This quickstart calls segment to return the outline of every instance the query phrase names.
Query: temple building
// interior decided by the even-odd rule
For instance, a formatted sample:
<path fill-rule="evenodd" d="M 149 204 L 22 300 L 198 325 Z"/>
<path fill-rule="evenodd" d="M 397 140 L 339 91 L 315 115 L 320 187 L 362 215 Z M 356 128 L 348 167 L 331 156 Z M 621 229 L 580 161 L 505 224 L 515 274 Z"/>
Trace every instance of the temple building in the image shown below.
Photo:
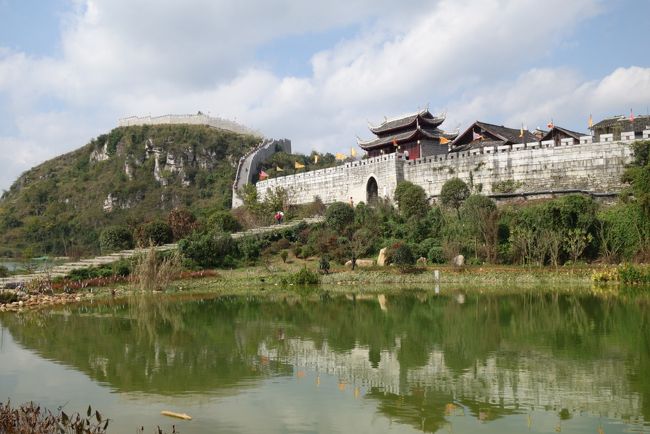
<path fill-rule="evenodd" d="M 553 126 L 550 131 L 547 132 L 538 140 L 543 141 L 554 141 L 555 146 L 560 146 L 562 139 L 572 139 L 573 144 L 580 144 L 580 137 L 585 136 L 589 134 L 572 131 L 558 126 Z"/>
<path fill-rule="evenodd" d="M 408 159 L 415 159 L 432 155 L 445 154 L 449 151 L 448 144 L 456 137 L 457 133 L 448 133 L 438 128 L 445 120 L 445 116 L 434 116 L 426 109 L 415 113 L 391 119 L 386 119 L 378 126 L 369 125 L 370 131 L 378 137 L 374 139 L 366 141 L 358 139 L 358 145 L 367 152 L 369 157 L 374 157 L 384 154 L 401 153 Z"/>
<path fill-rule="evenodd" d="M 522 129 L 516 129 L 490 124 L 484 122 L 476 121 L 453 141 L 451 144 L 450 152 L 459 152 L 479 148 L 509 145 L 521 143 L 533 143 L 539 140 L 534 134 L 527 130 L 524 130 L 522 135 Z"/>
<path fill-rule="evenodd" d="M 650 130 L 650 116 L 646 115 L 644 116 L 616 116 L 605 119 L 595 124 L 591 127 L 594 137 L 594 142 L 600 142 L 600 134 L 613 134 L 613 140 L 621 140 L 621 132 L 629 132 L 634 131 L 636 139 L 642 139 L 644 130 Z"/>

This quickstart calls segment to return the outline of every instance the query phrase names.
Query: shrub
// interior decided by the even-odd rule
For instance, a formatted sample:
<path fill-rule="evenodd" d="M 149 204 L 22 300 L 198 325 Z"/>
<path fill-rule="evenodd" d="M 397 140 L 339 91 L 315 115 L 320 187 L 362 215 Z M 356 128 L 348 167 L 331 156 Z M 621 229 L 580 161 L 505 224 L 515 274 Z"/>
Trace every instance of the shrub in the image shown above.
<path fill-rule="evenodd" d="M 442 246 L 437 245 L 431 247 L 428 252 L 426 258 L 433 264 L 442 264 L 446 263 L 445 254 Z"/>
<path fill-rule="evenodd" d="M 117 251 L 133 248 L 133 238 L 129 229 L 123 226 L 112 226 L 104 229 L 101 233 L 99 239 L 100 243 L 100 247 L 103 252 Z"/>
<path fill-rule="evenodd" d="M 211 215 L 208 219 L 208 225 L 210 230 L 215 230 L 226 233 L 230 233 L 239 231 L 242 229 L 241 225 L 230 212 L 226 211 L 218 211 Z"/>
<path fill-rule="evenodd" d="M 283 250 L 280 252 L 280 256 L 283 261 L 283 263 L 286 263 L 288 257 L 288 253 L 287 250 Z"/>
<path fill-rule="evenodd" d="M 0 278 L 7 277 L 10 275 L 9 269 L 6 266 L 0 265 Z"/>
<path fill-rule="evenodd" d="M 618 268 L 618 275 L 621 282 L 625 284 L 646 284 L 650 283 L 650 267 L 634 266 L 636 265 L 627 264 Z"/>
<path fill-rule="evenodd" d="M 329 260 L 327 256 L 322 256 L 319 261 L 319 270 L 324 273 L 328 275 L 330 268 L 330 264 Z"/>
<path fill-rule="evenodd" d="M 259 257 L 262 249 L 263 242 L 257 238 L 251 237 L 243 237 L 237 244 L 237 248 L 243 260 L 252 261 Z"/>
<path fill-rule="evenodd" d="M 0 402 L 0 432 L 8 434 L 31 433 L 76 433 L 99 434 L 105 433 L 109 424 L 109 419 L 105 419 L 98 411 L 93 412 L 91 407 L 89 406 L 85 417 L 78 414 L 67 415 L 63 410 L 56 414 L 32 402 L 24 404 L 17 408 L 12 408 L 9 402 L 5 404 Z"/>
<path fill-rule="evenodd" d="M 173 238 L 171 227 L 166 222 L 160 221 L 151 221 L 153 222 L 146 223 L 140 226 L 136 229 L 136 239 L 139 246 L 160 245 L 172 242 Z"/>
<path fill-rule="evenodd" d="M 389 248 L 389 262 L 399 266 L 406 266 L 415 265 L 416 259 L 410 247 L 408 244 L 402 243 L 398 243 Z"/>
<path fill-rule="evenodd" d="M 168 214 L 168 223 L 171 229 L 174 240 L 179 240 L 187 236 L 197 228 L 197 224 L 196 217 L 189 210 L 182 208 L 175 208 Z"/>
<path fill-rule="evenodd" d="M 305 267 L 299 271 L 291 276 L 291 280 L 293 284 L 300 285 L 314 285 L 320 283 L 320 278 L 318 274 L 309 270 Z"/>
<path fill-rule="evenodd" d="M 18 297 L 16 293 L 12 292 L 4 291 L 0 291 L 0 304 L 5 304 L 12 303 L 18 301 Z"/>
<path fill-rule="evenodd" d="M 237 253 L 237 247 L 235 243 L 229 235 L 220 235 L 213 232 L 194 232 L 187 238 L 179 242 L 179 248 L 182 255 L 191 260 L 201 267 L 216 267 L 233 264 L 233 258 Z"/>
<path fill-rule="evenodd" d="M 354 209 L 348 204 L 341 202 L 335 202 L 327 208 L 325 216 L 326 223 L 328 226 L 336 231 L 341 232 L 354 222 Z"/>

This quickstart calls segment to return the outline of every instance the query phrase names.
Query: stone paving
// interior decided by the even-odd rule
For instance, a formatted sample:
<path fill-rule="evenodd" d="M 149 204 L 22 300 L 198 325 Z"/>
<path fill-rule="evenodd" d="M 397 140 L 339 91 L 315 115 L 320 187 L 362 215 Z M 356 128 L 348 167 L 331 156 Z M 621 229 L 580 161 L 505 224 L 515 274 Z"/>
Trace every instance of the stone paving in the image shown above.
<path fill-rule="evenodd" d="M 139 248 L 135 249 L 125 250 L 106 255 L 76 261 L 72 262 L 68 262 L 29 274 L 19 275 L 15 275 L 5 278 L 0 278 L 0 289 L 11 288 L 19 284 L 24 284 L 33 280 L 47 278 L 64 277 L 74 270 L 84 269 L 109 264 L 123 259 L 127 259 L 145 253 L 148 249 L 146 248 Z M 324 217 L 313 217 L 271 226 L 256 228 L 231 234 L 231 238 L 238 239 L 247 236 L 261 235 L 270 232 L 291 228 L 303 223 L 310 224 L 318 223 L 323 221 Z M 154 247 L 158 251 L 167 251 L 177 249 L 177 244 L 173 243 Z"/>

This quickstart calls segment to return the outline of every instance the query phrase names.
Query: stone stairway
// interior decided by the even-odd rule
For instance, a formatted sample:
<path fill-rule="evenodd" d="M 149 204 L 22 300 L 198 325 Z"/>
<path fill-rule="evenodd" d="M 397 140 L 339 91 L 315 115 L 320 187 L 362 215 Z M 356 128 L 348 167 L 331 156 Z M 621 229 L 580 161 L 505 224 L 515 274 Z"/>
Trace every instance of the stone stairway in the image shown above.
<path fill-rule="evenodd" d="M 64 277 L 74 270 L 84 269 L 113 263 L 122 259 L 127 259 L 147 252 L 148 248 L 138 248 L 136 249 L 125 250 L 106 255 L 65 263 L 29 274 L 19 275 L 15 275 L 4 278 L 0 278 L 0 289 L 14 288 L 16 285 L 25 284 L 33 280 L 42 279 L 49 279 L 57 277 Z M 275 231 L 291 228 L 303 223 L 310 224 L 315 224 L 323 221 L 324 217 L 313 217 L 271 226 L 256 228 L 231 234 L 232 239 L 238 239 L 247 236 L 252 236 L 259 235 Z M 156 251 L 167 251 L 177 249 L 177 244 L 173 243 L 154 247 Z"/>

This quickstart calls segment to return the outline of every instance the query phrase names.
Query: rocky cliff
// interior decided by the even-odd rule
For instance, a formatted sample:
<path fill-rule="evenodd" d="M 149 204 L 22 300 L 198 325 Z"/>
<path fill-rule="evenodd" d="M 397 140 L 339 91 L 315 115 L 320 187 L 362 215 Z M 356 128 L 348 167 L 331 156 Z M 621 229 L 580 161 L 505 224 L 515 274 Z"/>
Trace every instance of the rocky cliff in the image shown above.
<path fill-rule="evenodd" d="M 244 154 L 260 142 L 261 138 L 195 125 L 148 125 L 116 128 L 109 133 L 98 137 L 80 149 L 48 161 L 22 174 L 0 200 L 0 255 L 27 249 L 35 253 L 66 254 L 89 253 L 96 249 L 98 234 L 104 226 L 115 224 L 133 225 L 143 221 L 163 217 L 174 207 L 183 206 L 198 210 L 230 207 L 231 189 L 237 163 Z"/>

